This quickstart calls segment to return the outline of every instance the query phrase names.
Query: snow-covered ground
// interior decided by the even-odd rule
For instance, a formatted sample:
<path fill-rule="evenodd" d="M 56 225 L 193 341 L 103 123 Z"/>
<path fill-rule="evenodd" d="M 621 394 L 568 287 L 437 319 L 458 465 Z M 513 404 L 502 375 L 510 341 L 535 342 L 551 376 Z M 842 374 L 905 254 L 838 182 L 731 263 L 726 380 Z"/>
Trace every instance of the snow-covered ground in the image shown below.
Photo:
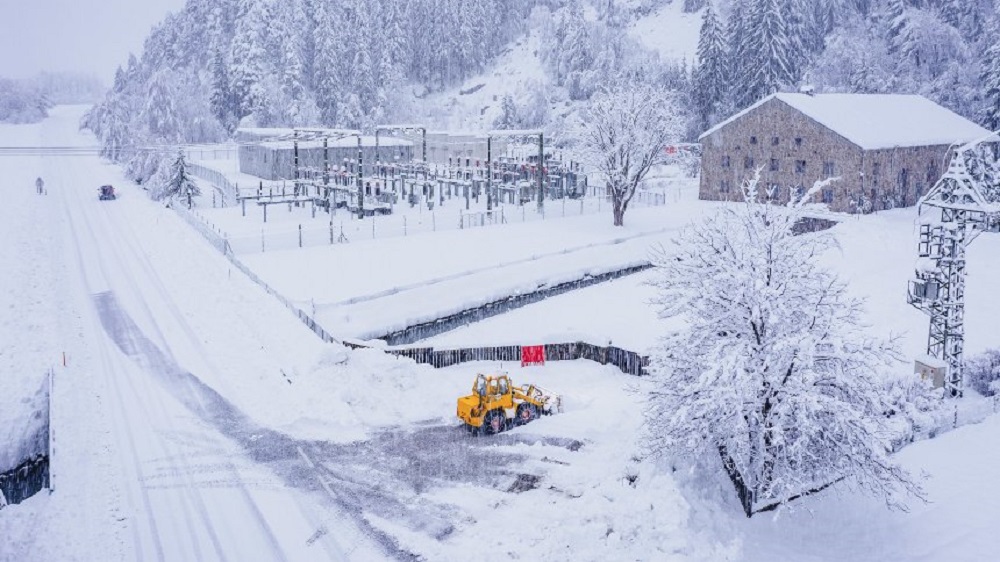
<path fill-rule="evenodd" d="M 982 560 L 991 557 L 990 529 L 1000 520 L 995 453 L 1000 417 L 909 446 L 898 455 L 905 467 L 927 475 L 928 504 L 911 501 L 910 513 L 892 512 L 839 486 L 797 503 L 798 511 L 746 520 L 725 480 L 678 472 L 645 458 L 641 445 L 642 398 L 651 383 L 584 360 L 537 367 L 478 362 L 437 370 L 370 350 L 353 351 L 321 342 L 282 306 L 237 271 L 172 211 L 147 200 L 143 191 L 124 182 L 118 170 L 89 156 L 0 159 L 1 177 L 10 178 L 10 205 L 0 209 L 1 311 L 2 451 L 21 443 L 23 435 L 8 428 L 36 407 L 30 399 L 54 366 L 55 491 L 0 510 L 0 560 L 265 559 L 383 559 L 412 553 L 426 560 L 454 560 L 484 550 L 515 558 L 619 560 Z M 252 256 L 245 261 L 292 300 L 322 305 L 356 299 L 359 313 L 389 322 L 467 302 L 503 289 L 587 267 L 627 262 L 714 206 L 688 198 L 663 209 L 636 210 L 623 230 L 591 217 L 439 233 Z M 868 299 L 873 331 L 906 330 L 905 353 L 921 350 L 927 319 L 905 304 L 905 283 L 914 264 L 914 210 L 900 210 L 847 221 L 834 229 L 842 248 L 824 258 Z M 642 274 L 561 297 L 441 337 L 496 342 L 580 332 L 640 347 L 654 341 L 656 328 Z M 566 411 L 493 438 L 469 437 L 454 419 L 455 398 L 469 390 L 474 373 L 507 369 L 517 383 L 536 382 L 561 394 Z M 989 289 L 997 274 L 998 239 L 983 235 L 970 249 L 967 327 L 969 351 L 996 344 L 990 321 L 1000 313 Z M 81 108 L 60 108 L 41 126 L 0 127 L 7 144 L 93 144 L 93 139 L 75 129 Z M 120 200 L 99 203 L 94 189 L 103 182 L 120 186 Z M 393 287 L 421 287 L 398 292 L 421 306 L 393 301 Z M 35 196 L 32 180 L 44 176 L 50 194 Z"/>

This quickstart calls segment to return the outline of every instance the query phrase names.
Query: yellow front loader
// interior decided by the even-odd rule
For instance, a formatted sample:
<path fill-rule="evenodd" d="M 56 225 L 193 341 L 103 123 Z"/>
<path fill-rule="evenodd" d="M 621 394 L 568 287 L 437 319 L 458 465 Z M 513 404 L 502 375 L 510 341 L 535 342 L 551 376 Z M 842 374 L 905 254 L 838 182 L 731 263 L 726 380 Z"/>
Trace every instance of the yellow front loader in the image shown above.
<path fill-rule="evenodd" d="M 478 374 L 475 378 L 471 394 L 458 399 L 457 414 L 470 431 L 496 434 L 513 425 L 520 425 L 531 421 L 542 415 L 553 414 L 562 410 L 560 397 L 535 385 L 514 386 L 507 374 L 489 375 Z"/>

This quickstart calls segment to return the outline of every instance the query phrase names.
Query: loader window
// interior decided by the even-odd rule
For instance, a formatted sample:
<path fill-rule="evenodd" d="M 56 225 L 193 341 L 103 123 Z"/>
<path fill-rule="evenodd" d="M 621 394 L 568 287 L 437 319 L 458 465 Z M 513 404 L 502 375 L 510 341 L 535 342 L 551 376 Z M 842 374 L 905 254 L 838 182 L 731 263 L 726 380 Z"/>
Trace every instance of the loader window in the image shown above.
<path fill-rule="evenodd" d="M 476 385 L 476 392 L 481 396 L 485 395 L 487 390 L 486 385 L 486 380 L 482 377 L 478 377 Z"/>
<path fill-rule="evenodd" d="M 499 380 L 499 394 L 503 395 L 509 392 L 508 384 L 509 385 L 508 381 L 505 377 Z"/>

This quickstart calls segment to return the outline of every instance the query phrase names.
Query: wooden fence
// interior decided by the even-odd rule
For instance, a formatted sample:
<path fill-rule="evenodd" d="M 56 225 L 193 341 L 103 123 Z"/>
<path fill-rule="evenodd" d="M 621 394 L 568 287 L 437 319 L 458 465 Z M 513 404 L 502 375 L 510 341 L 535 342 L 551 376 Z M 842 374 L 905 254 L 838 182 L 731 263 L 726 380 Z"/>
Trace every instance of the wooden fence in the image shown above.
<path fill-rule="evenodd" d="M 42 490 L 49 487 L 49 455 L 39 454 L 26 460 L 13 469 L 0 473 L 0 508 L 9 504 L 18 504 Z"/>
<path fill-rule="evenodd" d="M 613 346 L 601 346 L 579 341 L 577 342 L 549 344 L 544 344 L 546 361 L 555 361 L 585 359 L 616 367 L 624 373 L 637 376 L 648 375 L 649 358 L 632 351 Z M 384 349 L 387 353 L 412 359 L 417 363 L 428 364 L 436 368 L 441 368 L 472 361 L 499 361 L 520 362 L 522 346 L 518 345 L 449 349 L 436 349 L 432 347 L 409 347 Z M 365 347 L 359 343 L 344 342 L 353 347 Z"/>

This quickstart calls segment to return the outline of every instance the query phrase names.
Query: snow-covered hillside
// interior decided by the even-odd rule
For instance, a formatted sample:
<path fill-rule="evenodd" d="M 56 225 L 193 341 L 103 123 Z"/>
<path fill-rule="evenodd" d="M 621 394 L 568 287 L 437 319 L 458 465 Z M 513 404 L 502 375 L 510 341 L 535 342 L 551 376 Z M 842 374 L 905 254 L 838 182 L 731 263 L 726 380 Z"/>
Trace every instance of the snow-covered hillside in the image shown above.
<path fill-rule="evenodd" d="M 640 18 L 629 26 L 629 34 L 647 47 L 658 53 L 663 61 L 686 62 L 689 69 L 696 60 L 697 47 L 702 18 L 702 10 L 691 13 L 683 13 L 683 0 L 674 0 L 647 16 Z"/>
<path fill-rule="evenodd" d="M 541 58 L 541 21 L 533 21 L 528 32 L 514 40 L 483 73 L 466 79 L 461 85 L 415 99 L 413 103 L 416 119 L 441 129 L 484 131 L 491 129 L 501 112 L 501 104 L 505 95 L 510 95 L 519 108 L 532 104 L 544 104 L 548 123 L 558 123 L 580 107 L 580 103 L 571 101 L 565 87 L 557 85 Z M 638 16 L 627 27 L 627 35 L 659 55 L 661 61 L 679 63 L 686 60 L 689 69 L 696 52 L 702 12 L 683 13 L 683 0 L 674 0 L 645 15 Z M 588 20 L 594 20 L 598 15 L 587 3 L 585 13 Z"/>

